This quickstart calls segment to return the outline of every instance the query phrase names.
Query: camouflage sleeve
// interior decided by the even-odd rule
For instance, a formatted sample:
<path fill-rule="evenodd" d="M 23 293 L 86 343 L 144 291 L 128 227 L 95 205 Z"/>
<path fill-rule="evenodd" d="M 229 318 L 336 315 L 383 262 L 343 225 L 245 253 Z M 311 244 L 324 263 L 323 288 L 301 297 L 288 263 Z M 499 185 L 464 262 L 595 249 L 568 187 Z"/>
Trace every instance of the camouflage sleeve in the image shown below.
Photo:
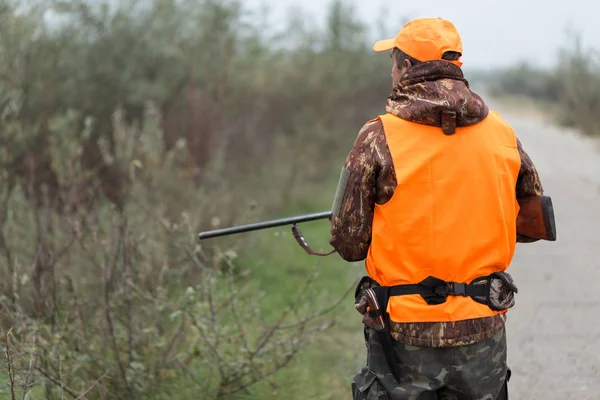
<path fill-rule="evenodd" d="M 517 198 L 535 195 L 543 195 L 543 188 L 537 171 L 532 161 L 523 148 L 521 142 L 517 138 L 518 151 L 521 161 L 521 166 L 518 177 L 516 188 L 516 194 Z"/>
<path fill-rule="evenodd" d="M 379 168 L 374 150 L 378 135 L 383 128 L 380 121 L 368 122 L 360 131 L 342 169 L 338 186 L 332 208 L 331 229 L 331 238 L 330 243 L 344 260 L 351 262 L 365 260 L 371 240 L 371 227 L 376 196 L 377 177 Z"/>
<path fill-rule="evenodd" d="M 543 195 L 543 188 L 537 171 L 532 161 L 523 148 L 521 142 L 517 138 L 518 151 L 521 161 L 521 166 L 518 177 L 516 187 L 516 197 L 518 198 L 535 195 Z M 526 243 L 537 242 L 540 239 L 534 239 L 517 234 L 517 242 Z"/>

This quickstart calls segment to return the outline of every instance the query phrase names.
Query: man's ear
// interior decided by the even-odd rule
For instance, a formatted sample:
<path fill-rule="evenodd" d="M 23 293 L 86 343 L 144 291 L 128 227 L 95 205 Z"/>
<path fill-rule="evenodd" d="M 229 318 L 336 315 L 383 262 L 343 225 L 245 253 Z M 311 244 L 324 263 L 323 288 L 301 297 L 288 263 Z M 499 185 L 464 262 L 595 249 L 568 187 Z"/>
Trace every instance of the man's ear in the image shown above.
<path fill-rule="evenodd" d="M 405 67 L 407 69 L 411 67 L 412 66 L 412 62 L 408 59 L 405 58 L 403 61 L 403 67 Z"/>

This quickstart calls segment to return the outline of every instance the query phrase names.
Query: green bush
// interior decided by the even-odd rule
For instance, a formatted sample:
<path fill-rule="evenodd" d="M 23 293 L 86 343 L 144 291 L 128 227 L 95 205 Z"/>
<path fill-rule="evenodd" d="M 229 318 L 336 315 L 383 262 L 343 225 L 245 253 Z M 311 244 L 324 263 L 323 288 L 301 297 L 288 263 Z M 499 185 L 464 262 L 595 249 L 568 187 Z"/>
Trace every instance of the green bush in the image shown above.
<path fill-rule="evenodd" d="M 489 74 L 486 83 L 489 87 L 490 94 L 496 96 L 514 95 L 527 97 L 546 102 L 555 102 L 559 101 L 561 94 L 561 83 L 555 73 L 531 66 L 527 63 L 520 63 L 519 65 L 505 70 L 498 71 L 493 74 Z"/>
<path fill-rule="evenodd" d="M 279 259 L 294 255 L 279 254 L 277 264 L 252 267 L 256 253 L 267 249 L 264 235 L 229 238 L 199 248 L 196 238 L 197 231 L 319 207 L 331 200 L 327 194 L 360 126 L 382 110 L 389 88 L 389 59 L 373 55 L 363 40 L 366 30 L 338 0 L 332 4 L 327 31 L 305 31 L 294 24 L 278 38 L 268 38 L 240 2 L 215 0 L 191 1 L 123 1 L 115 8 L 97 1 L 0 2 L 0 271 L 4 277 L 0 300 L 1 324 L 8 363 L 0 390 L 4 398 L 19 398 L 29 392 L 29 399 L 90 398 L 221 398 L 252 397 L 251 387 L 280 371 L 335 321 L 319 319 L 340 296 L 351 279 L 338 279 L 342 286 L 323 282 L 291 260 L 288 274 L 294 282 L 268 291 L 258 278 L 283 267 Z M 279 280 L 285 270 L 269 279 Z M 277 45 L 294 42 L 295 47 Z"/>
<path fill-rule="evenodd" d="M 597 51 L 582 48 L 580 41 L 576 38 L 570 49 L 565 49 L 556 70 L 556 77 L 561 79 L 562 85 L 561 97 L 558 103 L 558 114 L 559 120 L 563 125 L 574 127 L 589 135 L 600 135 L 600 123 L 596 117 L 600 109 L 600 61 Z"/>
<path fill-rule="evenodd" d="M 572 36 L 570 43 L 557 51 L 557 62 L 555 67 L 549 70 L 533 67 L 524 63 L 512 68 L 488 74 L 489 79 L 487 84 L 491 94 L 497 96 L 519 96 L 533 99 L 540 103 L 550 106 L 557 122 L 563 125 L 575 128 L 588 135 L 600 135 L 600 124 L 595 116 L 600 110 L 600 68 L 598 52 L 592 49 L 583 49 L 579 36 Z"/>

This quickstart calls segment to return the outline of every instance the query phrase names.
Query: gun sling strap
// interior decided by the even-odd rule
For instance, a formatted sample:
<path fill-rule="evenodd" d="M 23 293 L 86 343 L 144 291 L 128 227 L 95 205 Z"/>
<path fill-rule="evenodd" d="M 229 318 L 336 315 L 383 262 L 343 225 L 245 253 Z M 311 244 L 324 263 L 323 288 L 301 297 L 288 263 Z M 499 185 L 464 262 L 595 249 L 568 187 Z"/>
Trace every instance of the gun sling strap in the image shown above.
<path fill-rule="evenodd" d="M 385 321 L 385 328 L 379 331 L 375 330 L 378 340 L 383 349 L 388 364 L 392 373 L 398 382 L 400 382 L 400 375 L 397 362 L 395 362 L 395 354 L 392 344 L 392 338 L 390 334 L 390 319 L 386 311 L 390 296 L 397 296 L 419 294 L 430 306 L 444 303 L 449 295 L 456 296 L 469 296 L 475 301 L 489 306 L 492 310 L 499 311 L 511 307 L 514 303 L 514 294 L 518 291 L 511 278 L 507 273 L 494 273 L 490 275 L 474 279 L 470 284 L 454 282 L 447 282 L 434 277 L 429 277 L 417 284 L 413 284 L 390 286 L 372 286 L 371 288 L 375 293 L 380 307 L 379 310 L 369 310 L 369 316 L 374 317 L 382 315 Z M 508 295 L 500 303 L 490 295 L 493 290 L 498 290 L 498 286 L 491 283 L 495 280 L 500 280 L 502 285 L 499 287 L 508 291 Z M 377 283 L 366 275 L 361 280 L 357 288 L 357 295 L 364 282 Z"/>

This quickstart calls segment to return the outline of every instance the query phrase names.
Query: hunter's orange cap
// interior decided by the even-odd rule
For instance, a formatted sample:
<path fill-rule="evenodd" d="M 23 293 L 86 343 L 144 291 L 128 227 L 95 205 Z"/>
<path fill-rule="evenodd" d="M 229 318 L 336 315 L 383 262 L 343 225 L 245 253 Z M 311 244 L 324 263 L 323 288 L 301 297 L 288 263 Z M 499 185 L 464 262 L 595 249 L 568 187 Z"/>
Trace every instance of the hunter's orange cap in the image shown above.
<path fill-rule="evenodd" d="M 445 52 L 450 51 L 459 52 L 462 56 L 462 42 L 459 34 L 456 28 L 450 21 L 440 18 L 419 18 L 411 21 L 405 25 L 395 38 L 378 41 L 373 45 L 373 50 L 377 52 L 384 52 L 397 48 L 406 54 L 422 62 L 436 60 L 442 60 L 442 56 Z M 461 67 L 463 62 L 457 60 L 443 60 L 454 64 Z"/>

